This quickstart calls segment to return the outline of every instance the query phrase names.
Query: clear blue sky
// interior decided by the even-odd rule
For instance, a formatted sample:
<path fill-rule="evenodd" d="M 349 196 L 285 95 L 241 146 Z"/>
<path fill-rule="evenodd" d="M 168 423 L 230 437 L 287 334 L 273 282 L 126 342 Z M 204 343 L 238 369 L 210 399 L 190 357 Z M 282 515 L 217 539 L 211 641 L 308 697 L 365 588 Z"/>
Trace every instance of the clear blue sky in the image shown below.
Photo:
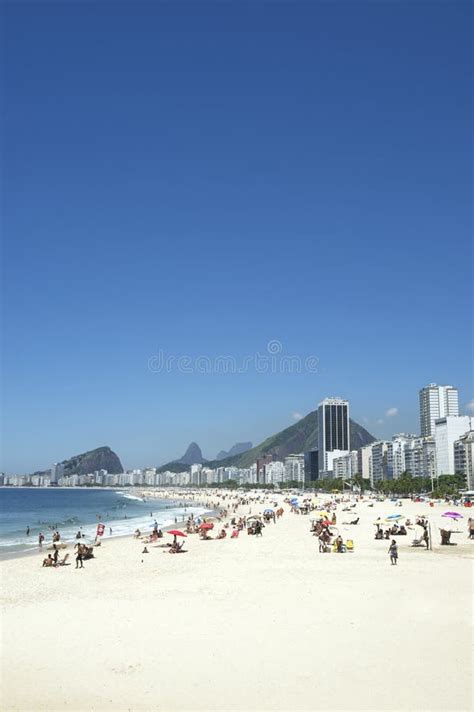
<path fill-rule="evenodd" d="M 3 337 L 4 471 L 26 472 L 103 444 L 112 446 L 128 467 L 158 464 L 181 455 L 190 440 L 197 440 L 208 458 L 239 440 L 259 441 L 313 409 L 324 395 L 349 397 L 352 415 L 377 436 L 418 429 L 417 389 L 431 381 L 458 385 L 463 406 L 472 400 L 471 287 L 471 5 L 467 2 L 235 2 L 12 2 L 3 5 L 6 44 L 3 197 Z M 166 355 L 214 358 L 222 353 L 240 359 L 265 350 L 270 339 L 282 343 L 282 355 L 319 358 L 317 373 L 209 373 L 153 372 L 148 362 L 161 348 Z"/>

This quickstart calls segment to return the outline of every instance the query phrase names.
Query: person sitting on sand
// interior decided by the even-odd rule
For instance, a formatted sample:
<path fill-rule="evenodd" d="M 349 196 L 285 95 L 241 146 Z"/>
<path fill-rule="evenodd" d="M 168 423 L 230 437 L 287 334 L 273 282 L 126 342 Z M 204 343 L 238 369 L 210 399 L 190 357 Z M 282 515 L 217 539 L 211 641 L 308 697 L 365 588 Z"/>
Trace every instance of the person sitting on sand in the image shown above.
<path fill-rule="evenodd" d="M 341 536 L 342 535 L 338 535 L 335 541 L 337 548 L 337 552 L 339 553 L 343 553 L 343 540 Z"/>
<path fill-rule="evenodd" d="M 376 540 L 380 540 L 383 539 L 383 532 L 380 528 L 376 531 L 375 538 Z"/>
<path fill-rule="evenodd" d="M 55 564 L 51 554 L 48 554 L 47 558 L 44 559 L 43 562 L 42 566 L 45 567 L 53 567 Z"/>
<path fill-rule="evenodd" d="M 142 554 L 148 554 L 149 552 L 146 546 L 145 546 L 142 552 Z"/>
<path fill-rule="evenodd" d="M 225 529 L 222 529 L 219 534 L 218 533 L 217 539 L 221 539 L 226 538 L 226 533 Z"/>
<path fill-rule="evenodd" d="M 386 530 L 384 534 L 384 539 L 388 540 L 390 537 L 390 530 Z"/>

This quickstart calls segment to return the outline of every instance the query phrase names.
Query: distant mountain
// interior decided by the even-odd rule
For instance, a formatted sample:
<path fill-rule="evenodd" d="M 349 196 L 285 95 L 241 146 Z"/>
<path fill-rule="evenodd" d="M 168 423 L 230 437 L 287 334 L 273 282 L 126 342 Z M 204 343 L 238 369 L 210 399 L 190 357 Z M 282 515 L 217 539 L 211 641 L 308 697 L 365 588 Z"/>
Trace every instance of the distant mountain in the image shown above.
<path fill-rule="evenodd" d="M 203 464 L 208 462 L 203 456 L 200 446 L 193 441 L 188 447 L 184 455 L 180 458 L 167 463 L 158 468 L 158 471 L 164 471 L 179 472 L 188 469 L 191 464 Z"/>
<path fill-rule="evenodd" d="M 104 469 L 113 474 L 120 474 L 124 471 L 120 460 L 116 453 L 108 446 L 104 446 L 73 457 L 60 463 L 64 466 L 64 474 L 88 474 L 98 470 Z"/>
<path fill-rule="evenodd" d="M 202 452 L 198 444 L 193 441 L 188 447 L 185 453 L 177 462 L 181 464 L 189 465 L 196 464 L 202 464 L 208 461 L 203 457 Z"/>
<path fill-rule="evenodd" d="M 318 445 L 318 426 L 317 411 L 313 411 L 293 425 L 268 438 L 257 446 L 241 454 L 221 460 L 206 463 L 208 467 L 224 466 L 248 467 L 254 463 L 256 459 L 266 454 L 271 454 L 277 459 L 282 459 L 292 453 L 301 453 L 316 449 Z M 355 421 L 350 420 L 350 449 L 356 449 L 375 441 L 374 437 Z"/>
<path fill-rule="evenodd" d="M 243 454 L 245 452 L 251 449 L 253 445 L 252 442 L 244 442 L 242 443 L 237 443 L 228 451 L 221 450 L 216 456 L 214 460 L 220 460 L 237 455 Z"/>
<path fill-rule="evenodd" d="M 103 469 L 112 474 L 119 474 L 124 472 L 121 462 L 116 453 L 108 446 L 104 446 L 72 457 L 62 462 L 64 470 L 64 475 L 69 475 L 76 474 L 81 475 L 93 473 L 95 471 Z M 49 475 L 50 470 L 33 473 L 36 474 Z"/>
<path fill-rule="evenodd" d="M 242 453 L 213 461 L 206 461 L 206 466 L 212 468 L 225 466 L 250 467 L 261 455 L 272 454 L 277 459 L 282 459 L 289 454 L 306 452 L 318 448 L 318 426 L 317 411 L 313 411 L 291 426 L 268 438 L 258 445 Z M 360 425 L 351 419 L 350 424 L 350 449 L 356 449 L 375 441 L 374 437 Z M 160 470 L 180 471 L 185 463 L 181 460 L 163 465 Z"/>

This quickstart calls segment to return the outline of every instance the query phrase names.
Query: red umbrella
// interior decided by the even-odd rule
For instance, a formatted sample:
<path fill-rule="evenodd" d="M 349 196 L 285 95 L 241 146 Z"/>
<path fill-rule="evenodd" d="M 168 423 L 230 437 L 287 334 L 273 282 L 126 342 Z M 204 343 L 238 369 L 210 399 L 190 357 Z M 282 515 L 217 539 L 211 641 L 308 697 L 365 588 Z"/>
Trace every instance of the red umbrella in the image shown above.
<path fill-rule="evenodd" d="M 210 522 L 208 522 L 200 525 L 199 529 L 204 530 L 211 530 L 214 528 L 214 524 Z"/>
<path fill-rule="evenodd" d="M 179 530 L 169 530 L 168 533 L 169 534 L 174 536 L 187 537 L 187 534 Z"/>

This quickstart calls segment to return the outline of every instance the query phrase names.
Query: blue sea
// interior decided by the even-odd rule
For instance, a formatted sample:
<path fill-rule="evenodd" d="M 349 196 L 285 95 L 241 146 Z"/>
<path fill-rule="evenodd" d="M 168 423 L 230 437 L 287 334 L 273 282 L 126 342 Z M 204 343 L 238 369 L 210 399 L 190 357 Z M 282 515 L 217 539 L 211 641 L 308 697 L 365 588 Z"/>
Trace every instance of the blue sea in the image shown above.
<path fill-rule="evenodd" d="M 205 508 L 175 500 L 143 499 L 125 490 L 37 488 L 0 488 L 0 559 L 37 550 L 39 532 L 45 535 L 44 547 L 50 544 L 53 530 L 59 530 L 62 541 L 74 541 L 79 529 L 85 536 L 85 542 L 92 542 L 95 537 L 98 523 L 105 524 L 104 539 L 131 534 L 138 528 L 144 533 L 152 531 L 155 520 L 160 528 L 174 524 L 176 518 L 181 525 L 191 512 L 196 516 L 203 513 Z"/>

